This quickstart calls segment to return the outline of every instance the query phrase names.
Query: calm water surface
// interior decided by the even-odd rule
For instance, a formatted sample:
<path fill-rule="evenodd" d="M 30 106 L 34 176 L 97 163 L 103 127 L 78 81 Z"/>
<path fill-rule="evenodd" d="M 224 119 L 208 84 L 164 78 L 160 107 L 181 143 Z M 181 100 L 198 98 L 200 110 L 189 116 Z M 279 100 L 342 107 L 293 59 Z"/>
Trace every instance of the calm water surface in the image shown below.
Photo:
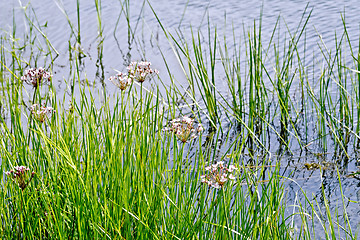
<path fill-rule="evenodd" d="M 306 53 L 310 59 L 321 55 L 318 45 L 321 39 L 328 49 L 334 49 L 335 45 L 334 39 L 335 33 L 343 34 L 343 24 L 340 15 L 344 15 L 350 39 L 357 49 L 359 37 L 360 15 L 360 2 L 356 0 L 341 1 L 319 0 L 306 2 L 298 0 L 276 0 L 256 1 L 234 0 L 187 0 L 149 0 L 152 6 L 165 28 L 175 34 L 180 32 L 185 39 L 191 40 L 190 29 L 200 30 L 207 35 L 208 18 L 212 27 L 216 25 L 219 35 L 231 36 L 234 31 L 240 37 L 244 29 L 248 29 L 253 26 L 254 20 L 258 21 L 262 10 L 262 36 L 265 42 L 269 39 L 279 16 L 283 37 L 278 38 L 280 43 L 286 40 L 286 27 L 293 33 L 298 26 L 300 19 L 312 11 L 306 30 Z M 166 70 L 159 49 L 162 51 L 179 83 L 187 83 L 185 78 L 169 44 L 151 10 L 147 5 L 143 7 L 143 0 L 131 0 L 130 7 L 129 24 L 135 33 L 133 38 L 128 35 L 127 23 L 123 14 L 116 25 L 122 8 L 120 0 L 102 0 L 101 24 L 103 29 L 102 36 L 99 36 L 99 23 L 94 1 L 88 0 L 80 0 L 81 34 L 81 46 L 86 56 L 82 60 L 83 77 L 94 83 L 94 88 L 100 88 L 103 82 L 109 91 L 115 91 L 114 87 L 104 81 L 118 70 L 123 71 L 130 61 L 139 60 L 144 54 L 162 73 L 162 79 L 166 79 Z M 74 37 L 71 38 L 70 27 L 62 9 L 66 11 L 71 22 L 77 27 L 76 0 L 58 0 L 32 0 L 31 4 L 35 11 L 40 25 L 48 24 L 44 29 L 50 41 L 60 54 L 56 61 L 53 69 L 59 93 L 67 89 L 63 79 L 69 79 L 69 38 L 71 47 L 76 47 Z M 338 176 L 335 168 L 331 165 L 320 174 L 319 170 L 308 171 L 303 168 L 303 162 L 322 161 L 313 155 L 305 153 L 300 153 L 296 156 L 282 157 L 282 174 L 297 180 L 298 184 L 323 207 L 322 189 L 321 184 L 323 185 L 332 210 L 336 210 L 336 204 L 341 204 L 340 191 L 338 185 Z M 28 28 L 20 7 L 20 2 L 24 7 L 29 1 L 0 0 L 0 27 L 5 31 L 10 31 L 14 21 L 16 23 L 17 37 L 21 38 Z M 360 201 L 360 181 L 356 179 L 343 177 L 348 173 L 358 170 L 357 162 L 358 156 L 354 153 L 348 162 L 342 164 L 340 171 L 343 190 L 346 197 L 355 201 Z M 356 203 L 349 203 L 347 209 L 354 229 L 360 226 L 360 206 Z M 287 186 L 287 192 L 290 203 L 295 201 L 300 191 L 296 183 L 289 182 Z M 100 57 L 98 45 L 103 38 L 103 51 Z M 331 162 L 329 158 L 325 156 L 324 159 Z"/>
<path fill-rule="evenodd" d="M 206 35 L 208 24 L 208 17 L 212 26 L 216 25 L 220 35 L 226 34 L 231 36 L 233 29 L 239 36 L 245 28 L 253 27 L 253 21 L 258 20 L 263 6 L 262 23 L 263 39 L 269 39 L 278 17 L 280 16 L 280 26 L 285 32 L 287 26 L 293 33 L 298 25 L 308 3 L 307 15 L 312 10 L 311 17 L 306 29 L 307 51 L 308 55 L 320 54 L 318 47 L 319 35 L 330 50 L 334 47 L 334 38 L 335 32 L 342 33 L 341 13 L 345 16 L 349 34 L 354 43 L 358 42 L 360 17 L 359 16 L 360 4 L 357 0 L 343 1 L 311 1 L 307 3 L 303 1 L 284 1 L 274 0 L 268 1 L 218 0 L 214 1 L 198 0 L 177 0 L 171 1 L 157 0 L 150 2 L 166 29 L 172 32 L 181 31 L 188 40 L 190 39 L 190 27 L 196 30 L 201 29 Z M 120 0 L 101 0 L 102 12 L 101 17 L 104 41 L 102 64 L 105 78 L 114 73 L 114 69 L 120 70 L 126 66 L 131 56 L 132 61 L 140 58 L 139 51 L 154 63 L 163 64 L 159 56 L 158 45 L 162 46 L 167 58 L 172 59 L 173 55 L 167 40 L 164 36 L 154 15 L 148 6 L 142 8 L 143 0 L 130 1 L 130 24 L 135 33 L 135 39 L 128 44 L 127 24 L 123 13 L 115 30 L 115 26 L 122 8 Z M 35 11 L 40 24 L 48 23 L 44 30 L 51 42 L 61 55 L 57 61 L 58 65 L 67 65 L 70 31 L 67 20 L 60 8 L 64 8 L 70 19 L 77 29 L 76 0 L 32 0 L 31 4 Z M 95 77 L 96 69 L 98 39 L 98 19 L 94 1 L 88 0 L 80 0 L 80 9 L 82 46 L 88 57 L 84 59 L 88 78 Z M 29 1 L 22 0 L 0 1 L 0 28 L 10 31 L 13 21 L 13 9 L 15 9 L 15 20 L 18 34 L 21 38 L 21 32 L 27 29 L 24 25 L 25 21 L 21 11 L 19 1 L 24 7 Z M 285 37 L 279 41 L 285 41 Z M 178 65 L 175 60 L 174 65 Z"/>

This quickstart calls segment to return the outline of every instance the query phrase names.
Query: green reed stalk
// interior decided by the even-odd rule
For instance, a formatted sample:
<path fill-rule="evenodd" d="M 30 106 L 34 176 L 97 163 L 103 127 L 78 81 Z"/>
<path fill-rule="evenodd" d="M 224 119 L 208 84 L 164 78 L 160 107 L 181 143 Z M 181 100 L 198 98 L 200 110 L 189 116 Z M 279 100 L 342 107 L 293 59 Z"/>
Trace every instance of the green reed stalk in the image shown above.
<path fill-rule="evenodd" d="M 253 33 L 248 32 L 248 65 L 249 63 L 248 76 L 249 87 L 248 90 L 248 105 L 249 110 L 248 123 L 248 128 L 258 136 L 260 136 L 263 129 L 263 125 L 261 119 L 265 117 L 265 107 L 267 100 L 267 93 L 265 85 L 264 87 L 263 77 L 262 52 L 261 33 L 262 19 L 260 16 L 259 27 L 257 30 L 255 20 L 254 25 Z M 249 147 L 250 151 L 254 151 L 253 150 L 254 139 L 252 135 L 249 135 Z"/>
<path fill-rule="evenodd" d="M 77 43 L 81 44 L 81 28 L 80 13 L 80 0 L 77 0 L 76 4 L 77 16 Z"/>

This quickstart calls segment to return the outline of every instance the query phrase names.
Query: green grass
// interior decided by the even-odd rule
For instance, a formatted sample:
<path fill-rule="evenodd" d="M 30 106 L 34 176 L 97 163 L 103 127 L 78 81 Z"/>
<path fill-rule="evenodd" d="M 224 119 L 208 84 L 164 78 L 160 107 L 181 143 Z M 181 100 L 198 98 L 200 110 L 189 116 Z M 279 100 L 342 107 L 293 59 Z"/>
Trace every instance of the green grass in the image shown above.
<path fill-rule="evenodd" d="M 337 169 L 338 186 L 341 192 L 341 200 L 335 213 L 328 202 L 323 185 L 323 204 L 300 188 L 295 200 L 288 197 L 287 184 L 298 181 L 283 175 L 281 163 L 275 155 L 289 154 L 298 149 L 316 153 L 317 149 L 332 151 L 344 161 L 348 159 L 348 150 L 359 142 L 359 56 L 349 39 L 345 22 L 343 35 L 336 35 L 336 49 L 331 52 L 324 44 L 319 46 L 325 66 L 318 70 L 319 77 L 310 74 L 305 63 L 306 41 L 305 32 L 310 15 L 306 9 L 295 33 L 286 28 L 287 39 L 282 47 L 279 43 L 282 30 L 276 22 L 270 39 L 263 40 L 261 19 L 248 29 L 244 27 L 243 42 L 237 39 L 235 29 L 232 36 L 220 36 L 209 20 L 206 37 L 199 31 L 191 30 L 191 39 L 183 39 L 181 32 L 174 34 L 167 30 L 152 7 L 144 0 L 140 14 L 146 6 L 152 10 L 182 69 L 188 85 L 178 85 L 161 45 L 159 49 L 166 67 L 161 75 L 152 79 L 158 83 L 156 87 L 134 83 L 126 90 L 108 95 L 102 62 L 105 36 L 103 29 L 101 0 L 94 0 L 98 24 L 97 48 L 98 52 L 98 76 L 102 81 L 102 89 L 93 89 L 89 83 L 95 80 L 86 78 L 82 83 L 80 66 L 85 54 L 72 47 L 74 43 L 81 44 L 80 20 L 81 6 L 77 0 L 77 24 L 72 23 L 64 8 L 63 12 L 69 24 L 69 78 L 65 80 L 70 94 L 57 93 L 53 84 L 32 88 L 23 84 L 20 79 L 28 67 L 43 67 L 49 71 L 53 70 L 58 52 L 36 19 L 35 11 L 28 5 L 23 9 L 30 30 L 18 36 L 14 16 L 12 32 L 2 32 L 0 39 L 0 146 L 1 171 L 6 172 L 18 165 L 28 166 L 36 174 L 23 191 L 5 174 L 0 181 L 0 235 L 7 239 L 229 239 L 316 239 L 320 236 L 330 239 L 357 239 L 359 230 L 350 219 L 345 208 L 351 201 L 344 196 L 341 181 L 343 177 Z M 227 183 L 220 189 L 211 188 L 200 182 L 200 177 L 205 171 L 205 167 L 220 160 L 238 166 L 236 183 Z M 205 126 L 205 131 L 188 143 L 177 142 L 176 136 L 162 131 L 171 119 L 183 115 L 190 115 Z M 138 40 L 135 36 L 139 21 L 134 28 L 130 21 L 130 1 L 120 1 L 121 12 L 114 31 L 114 36 L 122 15 L 125 19 L 129 45 Z M 35 103 L 51 106 L 56 110 L 44 123 L 37 122 L 28 108 Z M 217 78 L 220 74 L 226 82 L 226 89 L 219 89 Z M 312 117 L 318 127 L 310 129 L 307 121 Z M 354 64 L 349 66 L 345 55 L 350 53 Z M 302 43 L 305 50 L 298 49 Z"/>

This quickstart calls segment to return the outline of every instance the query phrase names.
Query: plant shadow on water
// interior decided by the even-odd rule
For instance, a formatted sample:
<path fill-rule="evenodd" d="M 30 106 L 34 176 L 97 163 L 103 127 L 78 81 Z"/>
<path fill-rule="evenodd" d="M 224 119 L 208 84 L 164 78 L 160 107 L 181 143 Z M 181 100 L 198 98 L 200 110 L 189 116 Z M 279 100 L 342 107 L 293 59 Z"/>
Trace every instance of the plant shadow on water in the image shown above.
<path fill-rule="evenodd" d="M 11 238 L 172 239 L 356 239 L 359 235 L 360 170 L 359 166 L 360 66 L 359 35 L 354 42 L 343 13 L 339 15 L 343 32 L 334 32 L 333 43 L 329 44 L 320 34 L 310 35 L 309 24 L 315 11 L 307 5 L 295 25 L 289 25 L 279 16 L 271 27 L 264 26 L 263 11 L 249 26 L 229 24 L 226 15 L 223 29 L 218 25 L 213 27 L 209 11 L 205 11 L 199 26 L 186 25 L 187 8 L 194 7 L 190 1 L 184 7 L 179 27 L 169 29 L 152 2 L 121 0 L 114 5 L 104 0 L 94 0 L 92 7 L 81 5 L 79 0 L 70 3 L 72 8 L 58 0 L 54 3 L 61 14 L 59 19 L 37 13 L 30 3 L 14 9 L 10 31 L 2 30 L 0 37 L 0 158 L 1 168 L 0 235 Z M 59 40 L 57 32 L 62 18 L 66 27 L 61 29 L 61 35 L 67 35 Z M 31 176 L 23 175 L 29 170 L 34 171 Z M 318 50 L 308 53 L 309 46 Z M 320 40 L 314 44 L 313 37 Z"/>

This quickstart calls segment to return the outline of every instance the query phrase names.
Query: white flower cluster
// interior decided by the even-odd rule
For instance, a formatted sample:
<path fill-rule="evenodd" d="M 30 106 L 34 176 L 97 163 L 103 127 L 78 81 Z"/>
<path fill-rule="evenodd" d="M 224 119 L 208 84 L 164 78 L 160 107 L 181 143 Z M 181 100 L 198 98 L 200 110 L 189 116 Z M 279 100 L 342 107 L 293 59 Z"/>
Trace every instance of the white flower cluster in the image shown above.
<path fill-rule="evenodd" d="M 210 187 L 213 187 L 217 189 L 222 188 L 225 183 L 229 181 L 235 181 L 235 177 L 233 174 L 233 172 L 238 169 L 233 165 L 231 165 L 228 167 L 224 166 L 224 163 L 225 162 L 221 161 L 217 163 L 206 167 L 205 166 L 205 170 L 208 172 L 206 174 L 201 176 L 201 182 L 206 184 Z"/>
<path fill-rule="evenodd" d="M 116 74 L 118 75 L 112 76 L 108 79 L 123 91 L 132 83 L 132 77 L 131 79 L 128 75 L 124 75 L 126 74 L 120 72 L 120 73 Z"/>
<path fill-rule="evenodd" d="M 194 126 L 194 119 L 184 116 L 184 117 L 171 120 L 170 123 L 170 127 L 165 127 L 163 131 L 172 132 L 176 135 L 178 139 L 184 143 L 188 141 L 189 140 L 196 138 L 197 136 L 203 129 L 202 125 L 200 124 L 199 123 L 197 127 Z"/>
<path fill-rule="evenodd" d="M 158 70 L 150 68 L 151 62 L 142 61 L 140 62 L 131 62 L 129 66 L 127 67 L 128 73 L 127 75 L 121 72 L 114 76 L 111 76 L 108 80 L 112 82 L 123 91 L 135 80 L 141 83 L 145 81 L 148 75 L 157 74 L 160 72 Z"/>
<path fill-rule="evenodd" d="M 51 107 L 40 106 L 37 104 L 33 104 L 30 109 L 35 119 L 41 122 L 42 123 L 47 119 L 45 118 L 49 118 L 55 110 Z"/>
<path fill-rule="evenodd" d="M 32 68 L 25 70 L 25 74 L 20 78 L 23 82 L 25 82 L 30 85 L 31 85 L 35 88 L 36 88 L 43 83 L 48 82 L 50 82 L 52 78 L 52 75 L 44 70 L 42 67 L 38 67 L 40 68 Z"/>
<path fill-rule="evenodd" d="M 150 64 L 151 66 L 151 62 L 143 61 L 139 62 L 131 62 L 129 66 L 127 68 L 129 77 L 141 83 L 145 81 L 146 77 L 149 75 L 155 74 L 159 74 L 159 71 L 156 69 L 151 69 Z"/>
<path fill-rule="evenodd" d="M 31 170 L 27 167 L 23 166 L 17 166 L 13 169 L 7 172 L 5 172 L 6 175 L 12 177 L 12 180 L 16 182 L 21 189 L 24 190 L 35 174 L 35 172 L 32 172 L 31 175 L 30 179 L 26 182 L 27 176 L 27 172 Z"/>

